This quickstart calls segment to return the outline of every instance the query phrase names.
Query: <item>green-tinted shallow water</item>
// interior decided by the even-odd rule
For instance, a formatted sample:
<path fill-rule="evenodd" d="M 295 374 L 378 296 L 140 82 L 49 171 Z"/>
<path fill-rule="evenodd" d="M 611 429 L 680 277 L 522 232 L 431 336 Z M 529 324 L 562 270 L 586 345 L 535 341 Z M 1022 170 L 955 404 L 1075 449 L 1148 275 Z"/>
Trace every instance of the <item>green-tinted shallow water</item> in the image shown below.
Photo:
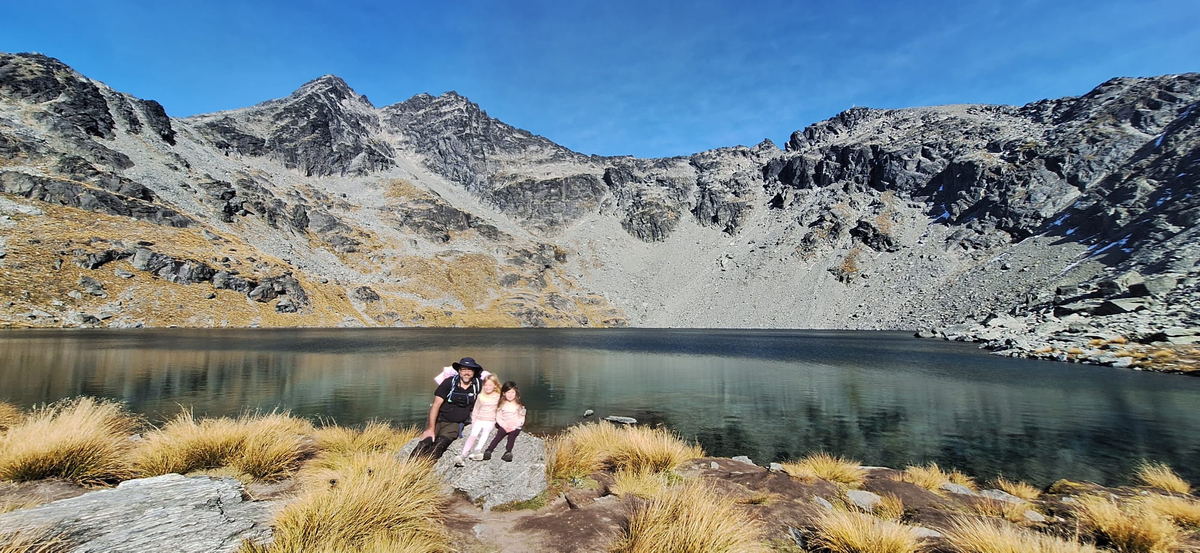
<path fill-rule="evenodd" d="M 586 408 L 600 415 L 624 415 L 668 426 L 718 456 L 748 455 L 761 465 L 822 450 L 858 459 L 868 465 L 900 466 L 934 461 L 983 479 L 998 474 L 1042 484 L 1064 477 L 1112 484 L 1124 481 L 1141 458 L 1166 462 L 1194 483 L 1200 477 L 1200 378 L 994 357 L 965 344 L 913 339 L 907 333 L 791 331 L 652 330 L 532 330 L 394 329 L 209 330 L 162 330 L 12 331 L 0 333 L 0 398 L 25 406 L 82 394 L 117 399 L 158 422 L 185 406 L 207 415 L 237 414 L 245 410 L 283 408 L 300 415 L 329 417 L 349 426 L 378 418 L 411 425 L 424 421 L 434 386 L 432 376 L 451 361 L 470 355 L 505 380 L 517 380 L 529 409 L 526 430 L 539 433 L 553 432 L 580 421 Z"/>

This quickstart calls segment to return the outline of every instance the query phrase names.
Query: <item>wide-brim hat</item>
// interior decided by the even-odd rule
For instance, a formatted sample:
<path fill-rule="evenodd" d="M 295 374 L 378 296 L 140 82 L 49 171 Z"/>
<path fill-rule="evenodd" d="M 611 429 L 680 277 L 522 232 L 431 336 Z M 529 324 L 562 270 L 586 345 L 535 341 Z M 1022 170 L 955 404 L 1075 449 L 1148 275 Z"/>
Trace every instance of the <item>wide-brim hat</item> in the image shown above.
<path fill-rule="evenodd" d="M 483 367 L 476 362 L 473 358 L 467 357 L 463 357 L 460 361 L 452 363 L 452 367 L 457 370 L 463 367 L 473 369 L 476 374 L 482 371 Z"/>

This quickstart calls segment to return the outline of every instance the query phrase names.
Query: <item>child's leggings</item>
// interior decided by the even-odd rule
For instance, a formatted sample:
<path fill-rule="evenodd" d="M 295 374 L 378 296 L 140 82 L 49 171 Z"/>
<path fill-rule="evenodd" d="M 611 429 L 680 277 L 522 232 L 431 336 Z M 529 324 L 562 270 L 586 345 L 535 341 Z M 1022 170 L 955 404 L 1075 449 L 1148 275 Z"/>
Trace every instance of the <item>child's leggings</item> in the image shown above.
<path fill-rule="evenodd" d="M 497 446 L 502 439 L 507 436 L 506 452 L 507 451 L 511 452 L 515 444 L 515 440 L 521 431 L 520 427 L 509 432 L 506 431 L 498 425 L 496 425 L 497 434 L 487 449 L 489 451 L 494 451 Z"/>
<path fill-rule="evenodd" d="M 462 455 L 467 455 L 473 444 L 476 444 L 476 450 L 482 449 L 487 440 L 493 426 L 495 426 L 494 421 L 480 421 L 476 423 L 473 423 L 471 432 L 465 443 L 462 451 Z M 478 443 L 475 442 L 478 437 Z"/>

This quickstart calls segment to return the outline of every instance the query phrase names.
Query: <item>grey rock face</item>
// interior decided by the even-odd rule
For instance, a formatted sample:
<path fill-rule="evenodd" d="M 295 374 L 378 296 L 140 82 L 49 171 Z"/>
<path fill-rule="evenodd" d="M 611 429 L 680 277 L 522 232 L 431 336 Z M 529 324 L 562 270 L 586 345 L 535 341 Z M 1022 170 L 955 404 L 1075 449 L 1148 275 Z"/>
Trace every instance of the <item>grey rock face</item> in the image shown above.
<path fill-rule="evenodd" d="M 518 437 L 513 449 L 513 461 L 507 462 L 501 459 L 505 442 L 501 443 L 491 460 L 483 461 L 465 460 L 465 467 L 454 467 L 454 458 L 463 448 L 465 437 L 454 441 L 435 465 L 434 469 L 446 482 L 449 487 L 464 492 L 472 501 L 488 510 L 500 505 L 533 499 L 545 491 L 547 484 L 545 478 L 545 456 L 543 440 L 523 432 Z M 398 455 L 402 458 L 407 458 L 419 440 L 415 439 L 404 446 Z M 470 425 L 464 429 L 464 435 L 469 435 Z"/>
<path fill-rule="evenodd" d="M 184 228 L 195 224 L 192 219 L 173 210 L 138 198 L 124 196 L 104 190 L 84 187 L 77 183 L 62 179 L 32 175 L 14 171 L 0 171 L 0 191 L 36 200 L 112 215 L 124 216 L 168 226 Z"/>
<path fill-rule="evenodd" d="M 845 493 L 847 500 L 863 511 L 871 512 L 882 503 L 882 498 L 878 495 L 869 491 L 859 490 L 849 490 Z"/>
<path fill-rule="evenodd" d="M 959 484 L 949 483 L 945 483 L 940 486 L 940 489 L 954 494 L 974 496 L 978 494 L 967 487 Z"/>
<path fill-rule="evenodd" d="M 152 478 L 125 481 L 114 489 L 98 491 L 32 508 L 0 515 L 0 535 L 48 528 L 66 535 L 70 544 L 66 550 L 77 553 L 170 551 L 182 553 L 235 552 L 245 539 L 264 540 L 270 536 L 269 513 L 265 505 L 244 500 L 242 485 L 232 478 L 184 477 L 176 473 Z"/>

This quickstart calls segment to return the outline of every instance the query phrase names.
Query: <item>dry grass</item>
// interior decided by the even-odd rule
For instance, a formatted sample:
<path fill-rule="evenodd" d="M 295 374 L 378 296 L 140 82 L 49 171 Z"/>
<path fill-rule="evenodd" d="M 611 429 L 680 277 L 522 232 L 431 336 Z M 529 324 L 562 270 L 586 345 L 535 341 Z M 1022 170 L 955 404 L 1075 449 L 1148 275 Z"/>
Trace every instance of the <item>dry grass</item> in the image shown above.
<path fill-rule="evenodd" d="M 1008 524 L 986 521 L 970 518 L 960 518 L 954 520 L 944 534 L 954 551 L 961 553 L 1099 553 L 1097 549 L 1090 545 L 1067 541 L 1031 531 L 1023 530 Z"/>
<path fill-rule="evenodd" d="M 1041 491 L 1033 486 L 1022 481 L 1012 481 L 1008 480 L 1001 475 L 992 482 L 997 488 L 1016 497 L 1029 501 L 1035 500 L 1041 495 Z"/>
<path fill-rule="evenodd" d="M 1025 522 L 1024 512 L 1030 508 L 1024 505 L 989 499 L 980 499 L 971 503 L 970 507 L 972 511 L 983 516 L 991 518 L 1000 518 L 1015 523 Z"/>
<path fill-rule="evenodd" d="M 132 442 L 128 438 L 138 426 L 138 421 L 118 403 L 81 397 L 34 409 L 23 422 L 7 430 L 0 438 L 0 480 L 27 481 L 51 478 L 59 478 L 85 485 L 101 485 L 110 484 L 132 477 L 134 473 L 125 458 Z"/>
<path fill-rule="evenodd" d="M 1161 489 L 1173 493 L 1188 494 L 1192 491 L 1190 484 L 1174 473 L 1169 466 L 1164 463 L 1156 463 L 1143 461 L 1137 468 L 1134 475 L 1135 480 L 1149 486 Z"/>
<path fill-rule="evenodd" d="M 628 526 L 609 551 L 624 553 L 760 552 L 766 552 L 767 548 L 758 541 L 759 527 L 739 510 L 732 499 L 718 496 L 711 487 L 699 481 L 690 481 L 682 485 L 671 488 L 647 501 L 630 516 Z"/>
<path fill-rule="evenodd" d="M 406 427 L 395 429 L 385 422 L 371 421 L 361 430 L 337 426 L 326 426 L 316 430 L 314 435 L 319 450 L 334 453 L 362 453 L 378 451 L 398 451 L 408 442 L 420 435 L 421 431 L 415 427 Z"/>
<path fill-rule="evenodd" d="M 903 502 L 899 497 L 893 494 L 885 494 L 881 496 L 881 501 L 874 509 L 873 514 L 882 519 L 895 522 L 899 522 L 904 517 L 905 509 Z"/>
<path fill-rule="evenodd" d="M 73 548 L 73 543 L 64 535 L 51 528 L 39 529 L 41 530 L 19 531 L 11 533 L 0 533 L 0 553 L 65 553 Z"/>
<path fill-rule="evenodd" d="M 780 494 L 763 491 L 753 491 L 748 495 L 739 497 L 734 501 L 740 505 L 769 505 L 778 501 L 784 497 Z"/>
<path fill-rule="evenodd" d="M 1200 504 L 1193 500 L 1172 496 L 1150 495 L 1141 498 L 1140 502 L 1143 507 L 1151 512 L 1156 513 L 1172 520 L 1177 524 L 1184 527 L 1195 529 L 1200 528 Z"/>
<path fill-rule="evenodd" d="M 136 465 L 141 475 L 152 476 L 175 472 L 183 474 L 227 466 L 260 480 L 273 480 L 285 477 L 299 468 L 300 461 L 310 453 L 306 435 L 314 432 L 310 422 L 282 413 L 247 415 L 234 420 L 226 417 L 196 420 L 190 411 L 185 410 L 159 430 L 148 434 L 145 442 L 135 454 Z"/>
<path fill-rule="evenodd" d="M 797 461 L 781 463 L 785 472 L 793 477 L 808 480 L 818 478 L 852 487 L 860 486 L 866 477 L 859 462 L 846 459 L 823 452 L 817 452 Z"/>
<path fill-rule="evenodd" d="M 690 445 L 666 429 L 635 426 L 619 426 L 606 422 L 574 426 L 547 442 L 547 475 L 551 480 L 578 479 L 600 470 L 607 469 L 635 472 L 665 472 L 673 470 L 685 461 L 705 455 L 703 450 L 697 446 Z"/>
<path fill-rule="evenodd" d="M 631 495 L 648 499 L 660 494 L 671 486 L 671 480 L 666 473 L 650 471 L 633 471 L 619 470 L 614 475 L 615 482 L 611 490 L 613 494 L 620 496 Z"/>
<path fill-rule="evenodd" d="M 834 553 L 913 553 L 921 550 L 918 541 L 909 527 L 862 513 L 842 511 L 831 511 L 820 516 L 816 522 L 816 527 L 810 543 L 819 550 Z"/>
<path fill-rule="evenodd" d="M 1181 532 L 1170 520 L 1139 505 L 1128 506 L 1124 509 L 1112 500 L 1096 496 L 1083 496 L 1079 501 L 1077 516 L 1080 522 L 1093 533 L 1100 545 L 1108 546 L 1122 553 L 1169 553 L 1176 550 L 1180 544 Z"/>
<path fill-rule="evenodd" d="M 943 493 L 941 486 L 947 483 L 959 484 L 976 491 L 977 486 L 973 480 L 964 474 L 956 470 L 946 472 L 935 463 L 931 462 L 927 465 L 917 466 L 908 466 L 900 476 L 900 480 L 908 482 L 937 493 Z"/>
<path fill-rule="evenodd" d="M 448 538 L 442 522 L 445 498 L 441 492 L 441 479 L 432 472 L 430 464 L 419 460 L 398 460 L 390 453 L 356 453 L 340 457 L 337 466 L 324 468 L 305 482 L 307 493 L 283 508 L 274 519 L 274 538 L 270 546 L 245 545 L 242 552 L 286 553 L 316 551 L 449 551 Z"/>
<path fill-rule="evenodd" d="M 24 419 L 24 415 L 20 409 L 13 405 L 5 402 L 0 402 L 0 433 L 13 426 L 17 425 Z"/>

